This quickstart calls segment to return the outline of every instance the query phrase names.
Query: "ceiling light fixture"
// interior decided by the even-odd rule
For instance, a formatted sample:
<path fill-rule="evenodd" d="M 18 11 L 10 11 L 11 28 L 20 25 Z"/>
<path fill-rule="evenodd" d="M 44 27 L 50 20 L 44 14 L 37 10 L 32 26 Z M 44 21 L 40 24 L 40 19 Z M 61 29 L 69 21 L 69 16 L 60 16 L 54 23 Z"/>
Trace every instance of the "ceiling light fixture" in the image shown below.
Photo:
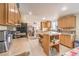
<path fill-rule="evenodd" d="M 42 18 L 44 20 L 47 18 L 44 18 L 46 17 Z"/>
<path fill-rule="evenodd" d="M 62 11 L 66 11 L 67 9 L 67 7 L 65 6 L 61 8 Z"/>
<path fill-rule="evenodd" d="M 32 12 L 29 12 L 29 15 L 32 15 Z"/>

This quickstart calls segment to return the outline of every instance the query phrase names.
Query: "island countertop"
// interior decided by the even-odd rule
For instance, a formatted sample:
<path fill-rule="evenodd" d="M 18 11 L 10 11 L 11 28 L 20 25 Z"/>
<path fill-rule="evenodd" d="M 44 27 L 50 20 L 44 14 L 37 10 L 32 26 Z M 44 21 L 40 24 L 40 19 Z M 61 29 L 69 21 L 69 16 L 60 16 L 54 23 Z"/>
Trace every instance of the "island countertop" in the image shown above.
<path fill-rule="evenodd" d="M 69 35 L 74 36 L 74 34 L 70 33 L 66 33 L 62 32 L 64 33 L 60 32 L 51 31 L 45 31 L 47 32 L 42 32 L 38 33 L 42 35 L 44 34 L 53 35 L 61 35 L 61 34 L 65 35 Z"/>

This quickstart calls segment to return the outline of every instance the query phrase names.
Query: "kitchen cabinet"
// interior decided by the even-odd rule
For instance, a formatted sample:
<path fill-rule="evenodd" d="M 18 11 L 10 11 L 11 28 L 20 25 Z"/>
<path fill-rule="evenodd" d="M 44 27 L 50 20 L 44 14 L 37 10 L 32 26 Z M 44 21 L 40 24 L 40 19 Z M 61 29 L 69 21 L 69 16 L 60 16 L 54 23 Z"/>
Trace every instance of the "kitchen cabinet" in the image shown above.
<path fill-rule="evenodd" d="M 63 18 L 60 18 L 58 21 L 58 26 L 59 28 L 63 28 L 64 27 L 63 23 L 64 25 Z"/>
<path fill-rule="evenodd" d="M 8 4 L 8 20 L 7 18 L 8 22 L 7 20 L 8 24 L 14 24 L 14 22 L 16 19 L 15 20 L 15 15 L 16 15 L 14 11 L 15 9 L 15 5 L 13 4 Z"/>
<path fill-rule="evenodd" d="M 10 24 L 14 25 L 19 23 L 20 17 L 19 9 L 18 9 L 16 4 L 11 4 L 13 3 L 9 4 L 8 5 L 8 24 Z"/>
<path fill-rule="evenodd" d="M 51 53 L 51 48 L 56 48 L 57 53 L 59 53 L 59 34 L 52 35 L 54 34 L 51 35 L 46 33 L 41 33 L 43 34 L 40 34 L 41 39 L 39 39 L 39 43 L 40 41 L 42 48 L 43 46 L 43 49 L 46 54 L 47 55 L 51 55 L 51 54 L 50 51 Z M 55 38 L 55 42 L 54 40 Z M 52 51 L 52 53 L 53 53 L 53 52 Z"/>
<path fill-rule="evenodd" d="M 68 16 L 64 16 L 59 18 L 58 21 L 58 27 L 61 28 L 66 29 L 75 28 L 76 26 L 76 17 L 74 15 L 70 15 Z"/>
<path fill-rule="evenodd" d="M 51 29 L 51 21 L 42 21 L 41 23 L 41 27 L 42 31 L 44 28 L 48 30 L 47 31 Z"/>
<path fill-rule="evenodd" d="M 3 3 L 0 3 L 0 24 L 4 24 L 5 22 L 5 16 L 4 18 L 5 14 L 5 9 L 4 11 L 5 7 Z"/>
<path fill-rule="evenodd" d="M 49 40 L 50 42 L 49 38 L 50 39 L 49 35 L 45 34 L 41 35 L 43 36 L 42 41 L 42 45 L 43 49 L 47 56 L 48 54 L 49 56 Z"/>
<path fill-rule="evenodd" d="M 70 24 L 69 28 L 71 26 L 73 28 L 77 27 L 76 26 L 76 16 L 70 16 L 69 19 L 69 26 Z"/>
<path fill-rule="evenodd" d="M 74 38 L 71 38 L 71 35 L 63 34 L 62 33 L 59 37 L 60 41 L 61 44 L 67 47 L 72 48 L 74 47 Z"/>
<path fill-rule="evenodd" d="M 15 25 L 20 23 L 20 19 L 21 15 L 20 17 L 20 12 L 18 8 L 17 7 L 16 3 L 1 3 L 0 6 L 0 24 L 3 25 Z"/>

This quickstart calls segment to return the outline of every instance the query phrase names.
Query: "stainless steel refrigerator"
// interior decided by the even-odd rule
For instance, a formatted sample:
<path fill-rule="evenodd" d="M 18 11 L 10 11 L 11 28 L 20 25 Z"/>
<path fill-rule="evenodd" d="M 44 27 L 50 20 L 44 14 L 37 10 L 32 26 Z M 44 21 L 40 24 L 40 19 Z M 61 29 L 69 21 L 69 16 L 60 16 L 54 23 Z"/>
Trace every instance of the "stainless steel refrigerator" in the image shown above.
<path fill-rule="evenodd" d="M 0 52 L 3 52 L 8 51 L 11 43 L 12 37 L 12 33 L 10 31 L 4 30 L 0 30 Z"/>

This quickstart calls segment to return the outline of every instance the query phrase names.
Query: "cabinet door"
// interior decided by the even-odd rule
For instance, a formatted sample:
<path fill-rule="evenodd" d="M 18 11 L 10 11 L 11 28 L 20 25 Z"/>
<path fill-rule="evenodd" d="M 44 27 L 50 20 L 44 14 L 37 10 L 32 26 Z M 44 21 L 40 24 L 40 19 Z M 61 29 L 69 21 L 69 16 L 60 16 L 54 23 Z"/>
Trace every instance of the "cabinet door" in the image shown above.
<path fill-rule="evenodd" d="M 49 35 L 45 34 L 43 36 L 42 43 L 44 51 L 48 56 L 49 54 L 49 45 L 50 39 Z"/>
<path fill-rule="evenodd" d="M 44 21 L 42 22 L 41 23 L 41 27 L 42 29 L 46 28 L 46 32 L 47 31 L 51 29 L 51 21 Z"/>
<path fill-rule="evenodd" d="M 49 31 L 51 28 L 51 21 L 47 21 L 46 23 L 46 27 L 48 28 Z"/>
<path fill-rule="evenodd" d="M 58 26 L 59 28 L 63 28 L 64 26 L 64 22 L 63 18 L 60 18 L 58 21 Z"/>
<path fill-rule="evenodd" d="M 9 3 L 8 6 L 8 24 L 14 24 L 15 16 L 15 7 L 13 3 Z"/>
<path fill-rule="evenodd" d="M 61 23 L 60 27 L 62 28 L 66 28 L 67 26 L 67 18 L 66 17 L 62 17 L 60 21 L 61 22 L 60 25 Z"/>
<path fill-rule="evenodd" d="M 18 9 L 16 4 L 12 3 L 10 4 L 8 4 L 8 23 L 14 25 L 18 23 L 19 21 L 19 17 L 20 17 Z"/>
<path fill-rule="evenodd" d="M 74 42 L 74 38 L 72 38 L 72 40 L 70 35 L 62 35 L 64 34 L 60 35 L 59 39 L 60 37 L 60 42 L 61 44 L 70 48 L 73 48 L 74 47 L 74 43 L 72 42 Z"/>
<path fill-rule="evenodd" d="M 73 46 L 74 43 L 74 40 L 70 38 L 72 37 L 70 35 L 66 35 L 65 38 L 66 38 L 65 41 L 65 45 L 71 48 L 73 48 L 74 44 Z"/>
<path fill-rule="evenodd" d="M 41 22 L 42 29 L 45 28 L 45 22 Z"/>
<path fill-rule="evenodd" d="M 64 35 L 60 35 L 59 37 L 60 41 L 61 44 L 65 45 L 65 39 Z"/>
<path fill-rule="evenodd" d="M 65 17 L 66 27 L 64 28 L 69 28 L 70 26 L 69 17 L 67 17 L 69 16 Z"/>
<path fill-rule="evenodd" d="M 15 11 L 16 9 L 15 17 L 15 21 L 14 19 L 15 24 L 19 24 L 20 22 L 20 13 L 19 8 L 18 10 L 16 3 L 15 6 Z"/>
<path fill-rule="evenodd" d="M 73 28 L 76 27 L 76 17 L 74 16 L 70 16 L 68 17 L 69 27 Z"/>
<path fill-rule="evenodd" d="M 5 13 L 4 15 L 5 12 L 4 8 L 5 10 L 5 8 L 3 3 L 0 3 L 0 24 L 4 24 L 5 22 Z"/>
<path fill-rule="evenodd" d="M 15 23 L 20 24 L 21 22 L 21 18 L 20 11 L 18 9 L 17 18 L 17 22 Z"/>
<path fill-rule="evenodd" d="M 45 35 L 45 51 L 48 56 L 49 54 L 49 48 L 50 36 L 49 35 Z"/>
<path fill-rule="evenodd" d="M 61 28 L 75 28 L 76 26 L 76 17 L 71 15 L 70 16 L 66 16 L 62 17 L 58 20 L 58 27 Z"/>

